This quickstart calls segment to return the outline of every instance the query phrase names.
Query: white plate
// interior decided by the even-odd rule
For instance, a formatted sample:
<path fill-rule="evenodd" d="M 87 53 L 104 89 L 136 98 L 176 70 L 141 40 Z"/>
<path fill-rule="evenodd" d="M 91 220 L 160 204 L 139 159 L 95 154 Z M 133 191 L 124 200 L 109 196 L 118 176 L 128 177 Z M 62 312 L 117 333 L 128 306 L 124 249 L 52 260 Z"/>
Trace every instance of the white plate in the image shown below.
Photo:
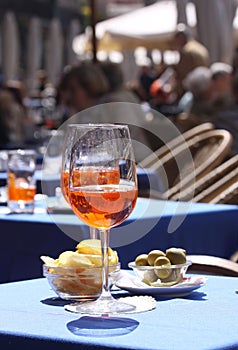
<path fill-rule="evenodd" d="M 128 281 L 128 277 L 121 277 L 115 284 L 118 288 L 123 289 L 131 293 L 136 294 L 143 294 L 155 296 L 172 297 L 177 297 L 186 296 L 190 294 L 191 292 L 200 288 L 205 284 L 207 278 L 201 277 L 189 277 L 185 278 L 182 282 L 176 285 L 168 287 L 158 287 L 140 286 L 141 283 L 137 277 L 131 277 Z"/>

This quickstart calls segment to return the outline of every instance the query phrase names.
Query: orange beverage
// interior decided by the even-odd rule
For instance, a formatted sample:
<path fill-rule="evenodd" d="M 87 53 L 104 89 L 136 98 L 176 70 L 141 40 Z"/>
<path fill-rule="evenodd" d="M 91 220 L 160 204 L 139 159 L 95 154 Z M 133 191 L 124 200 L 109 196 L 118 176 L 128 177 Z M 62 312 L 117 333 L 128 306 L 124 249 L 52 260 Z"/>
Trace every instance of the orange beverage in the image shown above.
<path fill-rule="evenodd" d="M 34 197 L 36 192 L 36 190 L 35 186 L 29 185 L 27 181 L 23 178 L 15 178 L 15 176 L 13 173 L 9 173 L 8 178 L 8 197 L 10 201 L 17 201 L 21 200 L 26 202 L 30 201 L 28 202 L 34 201 Z"/>
<path fill-rule="evenodd" d="M 120 172 L 119 168 L 105 168 L 93 166 L 89 167 L 82 167 L 73 171 L 73 186 L 78 187 L 92 185 L 102 185 L 115 184 L 119 184 L 120 180 Z M 61 173 L 61 184 L 62 192 L 66 200 L 69 202 L 69 172 L 66 171 Z"/>
<path fill-rule="evenodd" d="M 68 197 L 69 189 L 69 172 L 67 171 L 61 173 L 61 181 L 60 183 L 62 192 L 66 201 L 69 203 L 69 195 Z"/>
<path fill-rule="evenodd" d="M 102 229 L 108 229 L 121 223 L 128 217 L 135 207 L 137 196 L 137 189 L 130 185 L 125 184 L 121 185 L 101 185 L 99 190 L 97 186 L 87 186 L 79 188 L 74 191 L 70 191 L 69 195 L 72 208 L 76 215 L 87 224 Z"/>

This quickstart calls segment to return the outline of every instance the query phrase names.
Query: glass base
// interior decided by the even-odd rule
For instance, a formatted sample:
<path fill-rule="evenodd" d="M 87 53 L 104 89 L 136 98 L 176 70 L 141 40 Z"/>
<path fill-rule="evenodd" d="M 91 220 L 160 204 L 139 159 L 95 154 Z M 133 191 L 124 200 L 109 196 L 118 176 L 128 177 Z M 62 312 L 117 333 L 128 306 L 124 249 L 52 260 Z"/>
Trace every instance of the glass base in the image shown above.
<path fill-rule="evenodd" d="M 8 207 L 12 213 L 18 213 L 18 214 L 22 213 L 26 213 L 30 214 L 34 213 L 34 201 L 28 201 L 20 200 L 16 201 L 10 200 L 8 202 Z"/>
<path fill-rule="evenodd" d="M 86 303 L 81 302 L 67 305 L 65 305 L 65 309 L 71 312 L 86 314 L 93 315 L 100 315 L 117 314 L 121 314 L 133 311 L 135 310 L 135 306 L 120 302 L 116 300 L 112 297 L 101 297 L 95 301 L 89 302 L 84 302 Z"/>

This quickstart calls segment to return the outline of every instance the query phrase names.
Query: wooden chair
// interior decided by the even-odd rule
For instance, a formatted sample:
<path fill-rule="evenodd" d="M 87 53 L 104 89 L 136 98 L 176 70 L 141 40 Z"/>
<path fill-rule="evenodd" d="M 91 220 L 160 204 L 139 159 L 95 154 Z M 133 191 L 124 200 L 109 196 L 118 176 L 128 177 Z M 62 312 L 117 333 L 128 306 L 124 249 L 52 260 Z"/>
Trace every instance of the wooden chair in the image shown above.
<path fill-rule="evenodd" d="M 147 157 L 142 161 L 138 164 L 138 166 L 144 168 L 148 168 L 153 167 L 154 164 L 159 160 L 160 160 L 169 153 L 185 142 L 189 141 L 191 139 L 196 136 L 213 129 L 214 128 L 213 124 L 209 123 L 204 123 L 202 124 L 197 126 L 189 130 L 170 141 L 168 143 L 161 147 L 152 154 Z"/>
<path fill-rule="evenodd" d="M 196 136 L 191 139 L 186 143 L 178 147 L 172 152 L 171 152 L 164 157 L 156 164 L 152 167 L 157 170 L 162 182 L 168 183 L 168 190 L 164 192 L 165 198 L 176 200 L 180 200 L 180 196 L 176 194 L 189 187 L 194 185 L 195 181 L 197 181 L 221 163 L 228 154 L 230 150 L 232 142 L 232 136 L 228 131 L 222 130 L 212 130 Z M 188 150 L 191 152 L 192 160 L 188 156 Z M 178 160 L 182 168 L 178 169 Z"/>
<path fill-rule="evenodd" d="M 191 200 L 195 202 L 209 202 L 209 196 L 213 191 L 216 192 L 218 191 L 220 186 L 226 181 L 226 175 L 228 175 L 227 181 L 231 177 L 230 173 L 238 167 L 238 154 L 220 165 L 197 181 L 195 183 L 194 188 L 187 188 L 183 191 L 173 197 L 174 201 L 179 199 L 185 201 Z"/>
<path fill-rule="evenodd" d="M 225 259 L 217 257 L 204 255 L 188 255 L 186 259 L 192 261 L 192 265 L 188 268 L 188 273 L 198 273 L 223 276 L 238 277 L 238 264 L 232 261 Z"/>

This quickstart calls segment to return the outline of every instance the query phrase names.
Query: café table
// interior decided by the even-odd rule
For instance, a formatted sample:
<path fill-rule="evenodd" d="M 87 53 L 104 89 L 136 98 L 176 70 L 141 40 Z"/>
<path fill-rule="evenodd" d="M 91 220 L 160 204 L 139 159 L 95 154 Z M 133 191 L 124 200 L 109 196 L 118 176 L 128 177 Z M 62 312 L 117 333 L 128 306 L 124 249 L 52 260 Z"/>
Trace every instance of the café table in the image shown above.
<path fill-rule="evenodd" d="M 219 205 L 152 200 L 142 198 L 138 198 L 135 209 L 129 218 L 121 225 L 111 230 L 110 245 L 117 250 L 123 268 L 127 268 L 129 262 L 135 259 L 138 254 L 157 248 L 163 250 L 173 246 L 182 247 L 187 250 L 187 254 L 195 254 L 212 255 L 228 259 L 238 248 L 238 207 L 231 205 Z M 0 222 L 1 244 L 0 266 L 1 266 L 0 282 L 5 282 L 42 277 L 42 264 L 40 260 L 40 255 L 48 255 L 56 258 L 63 250 L 74 250 L 78 241 L 89 237 L 89 229 L 73 214 L 55 214 L 48 215 L 37 203 L 35 214 L 9 214 L 7 207 L 0 207 Z"/>
<path fill-rule="evenodd" d="M 208 276 L 206 284 L 186 297 L 168 298 L 156 298 L 156 308 L 152 311 L 114 316 L 118 318 L 123 327 L 118 327 L 118 319 L 108 318 L 92 319 L 84 329 L 82 336 L 83 315 L 71 313 L 65 310 L 63 306 L 69 302 L 57 298 L 45 279 L 37 279 L 0 285 L 0 307 L 1 311 L 0 326 L 0 343 L 1 349 L 8 350 L 36 350 L 40 349 L 49 350 L 66 350 L 70 349 L 99 350 L 131 349 L 136 350 L 170 350 L 174 349 L 191 350 L 238 349 L 237 315 L 238 307 L 238 296 L 235 292 L 238 288 L 237 278 L 216 276 Z"/>

